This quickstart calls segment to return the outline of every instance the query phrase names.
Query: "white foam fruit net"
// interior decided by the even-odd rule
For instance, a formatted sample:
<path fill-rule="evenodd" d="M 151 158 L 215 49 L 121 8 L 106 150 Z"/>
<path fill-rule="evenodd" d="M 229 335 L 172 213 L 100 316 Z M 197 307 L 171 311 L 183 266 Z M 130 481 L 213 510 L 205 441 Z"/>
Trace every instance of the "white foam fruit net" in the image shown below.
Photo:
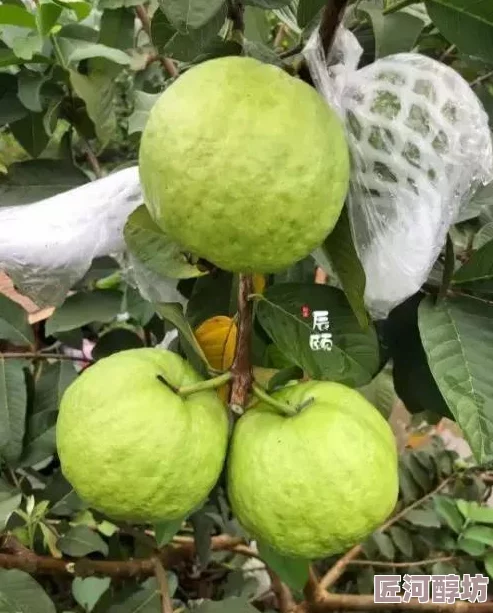
<path fill-rule="evenodd" d="M 385 317 L 392 308 L 417 291 L 425 281 L 444 244 L 447 231 L 478 186 L 493 179 L 492 145 L 487 116 L 479 100 L 464 79 L 451 68 L 421 54 L 405 53 L 389 56 L 359 70 L 354 70 L 359 57 L 354 51 L 356 38 L 342 28 L 334 44 L 334 50 L 327 62 L 323 59 L 316 31 L 308 43 L 305 54 L 317 87 L 329 103 L 337 109 L 345 123 L 352 164 L 348 209 L 355 246 L 366 273 L 365 303 L 374 317 Z"/>

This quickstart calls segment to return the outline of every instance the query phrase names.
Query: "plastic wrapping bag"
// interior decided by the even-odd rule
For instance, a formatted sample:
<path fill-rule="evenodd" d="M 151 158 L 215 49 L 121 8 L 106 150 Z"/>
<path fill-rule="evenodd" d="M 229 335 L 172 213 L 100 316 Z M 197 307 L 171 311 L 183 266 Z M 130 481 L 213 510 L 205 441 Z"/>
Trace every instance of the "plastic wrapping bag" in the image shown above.
<path fill-rule="evenodd" d="M 146 297 L 170 300 L 178 300 L 180 296 L 176 289 L 176 281 L 158 278 L 147 270 L 135 258 L 129 262 L 123 256 L 125 249 L 123 230 L 128 215 L 142 203 L 142 198 L 137 165 L 33 204 L 0 208 L 0 269 L 7 273 L 21 293 L 32 299 L 39 307 L 59 305 L 65 298 L 70 288 L 87 272 L 94 258 L 109 254 L 124 264 L 123 271 Z"/>
<path fill-rule="evenodd" d="M 452 69 L 423 55 L 404 53 L 386 57 L 355 71 L 359 58 L 356 38 L 341 26 L 328 61 L 324 60 L 316 30 L 304 50 L 316 86 L 329 103 L 338 110 L 345 123 L 352 163 L 348 208 L 354 242 L 366 274 L 365 302 L 373 317 L 385 317 L 392 308 L 417 291 L 425 281 L 443 246 L 448 229 L 458 216 L 461 208 L 479 186 L 493 180 L 493 162 L 492 145 L 487 116 L 479 100 L 464 79 Z"/>

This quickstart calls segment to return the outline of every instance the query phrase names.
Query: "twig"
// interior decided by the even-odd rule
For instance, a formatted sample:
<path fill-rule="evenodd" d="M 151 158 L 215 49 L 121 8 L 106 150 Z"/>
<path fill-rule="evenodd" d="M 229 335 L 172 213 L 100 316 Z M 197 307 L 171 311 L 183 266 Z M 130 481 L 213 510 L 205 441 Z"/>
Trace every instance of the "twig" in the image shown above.
<path fill-rule="evenodd" d="M 230 397 L 230 406 L 237 412 L 242 411 L 246 405 L 248 396 L 252 385 L 253 378 L 251 364 L 251 343 L 253 319 L 253 303 L 249 298 L 253 291 L 253 284 L 252 275 L 244 274 L 240 274 L 238 296 L 238 328 L 237 343 L 234 360 L 231 369 L 233 376 L 233 380 Z"/>
<path fill-rule="evenodd" d="M 161 596 L 161 607 L 162 613 L 173 613 L 173 604 L 170 596 L 168 582 L 167 578 L 167 574 L 159 558 L 155 557 L 153 560 L 156 580 L 158 585 Z"/>
<path fill-rule="evenodd" d="M 280 579 L 277 574 L 268 567 L 266 569 L 271 580 L 272 586 L 272 590 L 276 596 L 278 606 L 280 613 L 289 613 L 295 607 L 295 602 L 289 589 Z"/>
<path fill-rule="evenodd" d="M 320 36 L 322 47 L 327 57 L 334 40 L 335 35 L 340 24 L 345 10 L 349 0 L 329 0 L 324 8 L 320 25 Z"/>
<path fill-rule="evenodd" d="M 282 23 L 281 23 L 277 31 L 273 44 L 274 49 L 277 49 L 282 47 L 282 42 L 288 31 L 286 24 Z"/>
<path fill-rule="evenodd" d="M 482 83 L 492 78 L 493 78 L 493 70 L 477 78 L 469 83 L 470 87 L 473 88 Z"/>
<path fill-rule="evenodd" d="M 444 62 L 456 49 L 456 45 L 452 44 L 440 55 L 438 59 L 440 62 Z"/>
<path fill-rule="evenodd" d="M 142 24 L 143 29 L 148 36 L 152 43 L 151 21 L 149 17 L 148 13 L 146 9 L 143 5 L 139 5 L 135 7 L 135 12 Z M 157 60 L 161 63 L 163 67 L 173 78 L 178 76 L 179 72 L 174 62 L 169 58 L 157 54 L 153 59 Z"/>
<path fill-rule="evenodd" d="M 393 567 L 398 568 L 403 568 L 417 566 L 425 566 L 437 563 L 448 562 L 452 562 L 472 558 L 469 556 L 443 556 L 434 558 L 415 561 L 399 562 L 394 562 L 390 561 L 386 562 L 370 560 L 353 560 L 349 562 L 349 565 L 371 566 L 385 568 Z"/>
<path fill-rule="evenodd" d="M 334 564 L 322 578 L 319 584 L 319 590 L 326 590 L 336 582 L 345 571 L 346 567 L 362 553 L 362 544 L 358 544 L 351 549 Z M 403 509 L 392 517 L 380 527 L 379 531 L 384 531 L 404 517 L 408 512 L 422 504 L 447 486 L 452 479 L 456 478 L 457 474 L 456 472 L 445 479 L 433 490 Z"/>
<path fill-rule="evenodd" d="M 231 21 L 233 26 L 233 30 L 237 32 L 243 33 L 245 28 L 244 17 L 244 8 L 242 3 L 237 0 L 227 0 L 227 16 Z"/>
<path fill-rule="evenodd" d="M 67 360 L 87 363 L 93 363 L 92 359 L 82 356 L 74 356 L 58 353 L 27 352 L 0 352 L 0 359 L 34 359 L 32 360 L 43 359 Z"/>

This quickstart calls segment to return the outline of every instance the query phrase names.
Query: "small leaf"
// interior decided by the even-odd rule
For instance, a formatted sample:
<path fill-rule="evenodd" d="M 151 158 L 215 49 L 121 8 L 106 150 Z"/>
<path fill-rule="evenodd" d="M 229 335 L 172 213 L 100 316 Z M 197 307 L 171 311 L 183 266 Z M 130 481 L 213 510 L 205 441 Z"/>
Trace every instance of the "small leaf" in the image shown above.
<path fill-rule="evenodd" d="M 265 543 L 259 541 L 257 542 L 259 553 L 262 559 L 279 577 L 290 588 L 297 591 L 302 591 L 308 580 L 310 561 L 305 559 L 287 557 L 274 550 Z"/>
<path fill-rule="evenodd" d="M 90 613 L 103 594 L 109 588 L 111 581 L 108 577 L 104 578 L 90 577 L 86 578 L 76 577 L 72 583 L 72 594 L 77 602 L 86 612 Z"/>
<path fill-rule="evenodd" d="M 92 58 L 103 58 L 122 65 L 129 65 L 131 60 L 130 56 L 121 50 L 98 43 L 93 43 L 77 39 L 71 39 L 62 37 L 58 37 L 58 44 L 66 64 L 75 64 L 80 61 Z M 80 73 L 74 73 L 77 75 Z"/>
<path fill-rule="evenodd" d="M 493 508 L 480 505 L 474 501 L 469 502 L 464 500 L 458 500 L 457 505 L 464 517 L 473 522 L 489 524 L 493 524 Z"/>
<path fill-rule="evenodd" d="M 373 327 L 369 327 L 366 331 L 362 330 L 342 291 L 332 287 L 314 284 L 283 283 L 268 288 L 262 296 L 257 296 L 256 316 L 264 329 L 285 356 L 293 363 L 301 367 L 307 374 L 316 379 L 336 381 L 350 386 L 359 387 L 368 383 L 377 371 L 379 363 L 379 351 L 377 337 Z M 328 311 L 329 327 L 325 334 L 331 341 L 326 350 L 311 347 L 311 339 L 315 336 L 320 339 L 323 335 L 319 331 L 314 329 L 311 314 L 315 311 Z"/>
<path fill-rule="evenodd" d="M 429 509 L 414 509 L 405 514 L 405 519 L 414 525 L 431 528 L 440 528 L 441 524 L 439 519 L 437 515 L 433 510 Z"/>
<path fill-rule="evenodd" d="M 188 0 L 185 2 L 182 0 L 162 0 L 160 3 L 162 11 L 165 13 L 168 19 L 179 32 L 186 33 L 191 29 L 195 29 L 199 28 L 208 22 L 218 11 L 224 5 L 224 0 Z"/>
<path fill-rule="evenodd" d="M 184 518 L 180 518 L 180 519 L 172 521 L 156 523 L 154 526 L 155 534 L 155 538 L 158 548 L 160 548 L 168 544 L 176 535 L 180 529 L 184 522 Z"/>
<path fill-rule="evenodd" d="M 7 523 L 11 515 L 15 510 L 19 508 L 22 500 L 22 494 L 13 494 L 1 492 L 3 493 L 0 496 L 0 530 L 4 530 Z"/>
<path fill-rule="evenodd" d="M 141 205 L 129 215 L 124 228 L 124 237 L 128 248 L 147 268 L 160 275 L 171 278 L 188 278 L 200 276 L 204 273 L 191 263 L 180 245 L 172 241 L 159 227 L 152 219 L 145 205 Z"/>
<path fill-rule="evenodd" d="M 105 323 L 112 321 L 120 311 L 122 299 L 122 294 L 114 290 L 95 290 L 91 292 L 80 292 L 69 296 L 61 306 L 55 310 L 52 316 L 47 320 L 46 327 L 46 335 L 52 335 L 61 332 L 72 330 L 88 324 L 95 321 Z"/>
<path fill-rule="evenodd" d="M 483 555 L 486 549 L 486 545 L 484 543 L 474 540 L 466 538 L 460 538 L 457 543 L 458 548 L 463 551 L 472 556 L 479 556 Z"/>
<path fill-rule="evenodd" d="M 493 546 L 493 528 L 482 526 L 477 525 L 466 528 L 463 534 L 463 538 L 479 542 L 489 546 Z"/>
<path fill-rule="evenodd" d="M 134 91 L 134 108 L 132 113 L 128 119 L 128 130 L 129 134 L 143 131 L 147 122 L 150 111 L 160 97 L 160 94 L 151 94 L 141 91 Z"/>
<path fill-rule="evenodd" d="M 11 300 L 4 295 L 0 293 L 0 339 L 9 341 L 21 345 L 31 345 L 35 342 L 32 330 L 28 320 L 27 312 L 17 303 Z"/>
<path fill-rule="evenodd" d="M 80 511 L 87 508 L 87 504 L 80 499 L 69 482 L 65 479 L 60 471 L 55 473 L 44 491 L 44 497 L 54 505 L 50 509 L 50 514 L 58 516 L 71 516 L 76 512 Z"/>
<path fill-rule="evenodd" d="M 43 37 L 48 35 L 57 21 L 62 11 L 62 7 L 58 5 L 50 0 L 41 0 L 37 6 L 36 19 L 39 34 Z"/>
<path fill-rule="evenodd" d="M 19 570 L 10 570 L 0 569 L 0 600 L 2 613 L 56 613 L 55 606 L 49 597 L 36 580 L 26 573 Z"/>
<path fill-rule="evenodd" d="M 18 96 L 25 107 L 34 112 L 42 112 L 43 108 L 43 102 L 41 96 L 41 90 L 43 86 L 49 79 L 49 75 L 36 73 L 28 70 L 21 70 L 18 76 Z"/>
<path fill-rule="evenodd" d="M 455 533 L 459 534 L 461 531 L 464 523 L 460 513 L 455 502 L 452 498 L 445 496 L 435 496 L 433 499 L 434 506 L 438 514 Z"/>
<path fill-rule="evenodd" d="M 15 4 L 5 3 L 0 5 L 0 25 L 7 25 L 16 26 L 24 28 L 35 29 L 36 27 L 36 22 L 34 14 L 21 6 Z"/>
<path fill-rule="evenodd" d="M 109 607 L 104 609 L 106 613 L 161 613 L 161 597 L 154 576 L 145 582 L 142 587 L 131 592 L 129 596 L 127 592 L 112 598 L 109 604 Z"/>
<path fill-rule="evenodd" d="M 410 558 L 413 554 L 413 546 L 411 537 L 408 531 L 403 528 L 399 526 L 392 526 L 389 531 L 391 537 L 395 545 L 399 550 L 406 558 Z"/>
<path fill-rule="evenodd" d="M 221 601 L 205 601 L 194 610 L 194 613 L 257 613 L 257 609 L 248 603 L 248 601 L 243 598 L 230 597 Z"/>
<path fill-rule="evenodd" d="M 493 240 L 490 240 L 473 253 L 469 260 L 456 271 L 452 281 L 455 286 L 481 293 L 493 293 Z"/>
<path fill-rule="evenodd" d="M 108 555 L 108 546 L 102 538 L 88 527 L 83 525 L 79 525 L 71 528 L 67 533 L 59 538 L 57 545 L 62 552 L 73 557 L 83 557 L 91 553 L 97 552 L 101 553 L 105 556 Z"/>
<path fill-rule="evenodd" d="M 14 136 L 21 146 L 33 157 L 37 157 L 43 152 L 49 141 L 49 137 L 45 130 L 43 120 L 43 114 L 30 112 L 27 116 L 10 124 L 10 128 Z"/>
<path fill-rule="evenodd" d="M 84 20 L 90 13 L 92 8 L 90 3 L 80 0 L 54 0 L 54 2 L 64 8 L 71 10 L 75 14 L 78 21 Z"/>
<path fill-rule="evenodd" d="M 6 359 L 0 356 L 0 457 L 9 463 L 13 463 L 18 460 L 22 452 L 22 447 L 25 429 L 25 419 L 27 400 L 26 382 L 24 372 L 24 360 L 18 360 Z"/>
<path fill-rule="evenodd" d="M 99 43 L 108 47 L 115 48 L 122 50 L 132 49 L 134 40 L 134 12 L 128 8 L 122 7 L 117 9 L 104 11 L 101 18 L 100 29 Z"/>

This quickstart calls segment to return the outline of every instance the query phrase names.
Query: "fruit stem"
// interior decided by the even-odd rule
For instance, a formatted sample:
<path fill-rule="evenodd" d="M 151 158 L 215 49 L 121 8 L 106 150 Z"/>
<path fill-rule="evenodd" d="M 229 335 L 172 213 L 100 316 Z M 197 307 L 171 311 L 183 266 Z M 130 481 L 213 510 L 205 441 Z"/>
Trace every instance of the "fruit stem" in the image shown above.
<path fill-rule="evenodd" d="M 296 415 L 298 411 L 297 407 L 278 401 L 273 398 L 257 383 L 253 381 L 252 388 L 253 394 L 260 400 L 271 406 L 283 414 L 288 416 L 292 416 Z"/>
<path fill-rule="evenodd" d="M 232 379 L 232 372 L 227 372 L 208 380 L 202 381 L 198 383 L 183 387 L 178 389 L 178 394 L 185 397 L 190 395 L 194 393 L 200 392 L 205 390 L 214 389 L 220 387 Z"/>

